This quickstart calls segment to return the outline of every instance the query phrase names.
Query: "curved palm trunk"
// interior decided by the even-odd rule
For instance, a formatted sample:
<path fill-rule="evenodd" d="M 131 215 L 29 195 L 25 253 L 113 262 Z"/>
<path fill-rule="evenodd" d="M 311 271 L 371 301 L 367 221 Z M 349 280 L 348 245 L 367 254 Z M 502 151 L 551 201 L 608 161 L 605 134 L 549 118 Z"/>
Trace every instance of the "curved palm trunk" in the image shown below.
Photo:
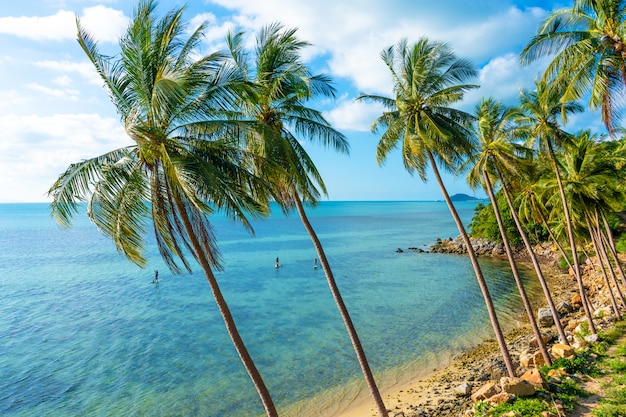
<path fill-rule="evenodd" d="M 268 390 L 259 371 L 256 367 L 240 335 L 234 320 L 227 304 L 222 294 L 217 281 L 203 249 L 194 232 L 193 227 L 185 209 L 180 201 L 176 201 L 177 207 L 187 234 L 193 247 L 195 256 L 204 272 L 216 302 L 234 346 L 260 397 L 268 417 L 278 417 L 278 413 Z"/>
<path fill-rule="evenodd" d="M 612 305 L 613 310 L 615 315 L 618 320 L 621 320 L 619 309 L 616 302 L 608 277 L 607 271 L 606 271 L 603 257 L 601 255 L 597 240 L 597 236 L 595 232 L 592 228 L 592 225 L 589 219 L 588 215 L 585 215 L 587 226 L 589 230 L 591 240 L 598 259 L 603 276 L 604 282 L 608 292 Z"/>
<path fill-rule="evenodd" d="M 450 198 L 446 188 L 442 180 L 434 158 L 432 152 L 428 151 L 428 157 L 438 183 L 447 205 L 456 224 L 465 245 L 487 308 L 488 314 L 507 370 L 510 377 L 515 377 L 515 371 L 512 362 L 496 313 L 489 291 L 477 258 L 468 235 L 456 210 Z"/>
<path fill-rule="evenodd" d="M 505 181 L 501 173 L 498 172 L 502 186 L 503 191 L 507 201 L 512 217 L 521 236 L 534 268 L 552 315 L 559 337 L 561 343 L 563 344 L 570 345 L 569 344 L 562 325 L 550 291 L 534 251 L 526 233 L 525 232 L 521 223 L 519 217 L 510 197 Z"/>
<path fill-rule="evenodd" d="M 570 261 L 561 244 L 554 234 L 552 230 L 549 226 L 548 221 L 543 213 L 544 212 L 539 211 L 542 221 L 546 228 L 553 242 L 557 247 L 563 259 L 567 265 L 570 270 L 574 271 L 574 267 Z M 581 296 L 581 301 L 582 305 L 590 306 L 590 302 L 585 291 L 581 295 L 579 291 L 579 295 Z"/>
<path fill-rule="evenodd" d="M 563 247 L 554 234 L 552 230 L 549 225 L 548 221 L 543 212 L 539 211 L 542 222 L 545 226 L 553 243 L 557 246 L 559 252 L 569 268 L 573 270 L 573 266 L 563 248 Z"/>
<path fill-rule="evenodd" d="M 506 252 L 516 284 L 522 300 L 532 329 L 545 363 L 548 367 L 552 365 L 551 357 L 547 350 L 533 313 L 533 309 L 529 300 L 520 276 L 502 220 L 497 201 L 495 197 L 490 179 L 487 173 L 484 169 L 482 173 L 485 183 L 485 187 L 489 196 Z"/>
<path fill-rule="evenodd" d="M 387 417 L 388 413 L 375 381 L 366 356 L 356 330 L 353 323 L 335 280 L 328 261 L 322 246 L 314 230 L 309 221 L 301 201 L 298 195 L 294 194 L 292 197 L 296 206 L 302 222 L 310 237 L 314 245 L 333 297 L 338 308 L 345 325 L 367 384 L 378 409 L 380 417 Z"/>
<path fill-rule="evenodd" d="M 568 234 L 571 252 L 572 252 L 572 260 L 574 267 L 574 271 L 578 286 L 581 298 L 583 301 L 583 306 L 590 330 L 592 334 L 597 334 L 588 303 L 584 301 L 587 299 L 585 290 L 580 271 L 574 234 L 568 206 L 555 154 L 551 143 L 548 139 L 548 145 L 551 158 L 553 165 L 563 207 Z"/>
<path fill-rule="evenodd" d="M 599 223 L 599 219 L 596 210 L 595 217 L 595 222 L 592 223 L 595 229 L 595 235 L 598 247 L 600 250 L 600 254 L 605 265 L 607 265 L 611 280 L 619 298 L 621 302 L 622 306 L 626 306 L 626 300 L 621 290 L 614 270 L 609 258 L 607 251 L 607 247 L 606 238 L 603 233 L 601 227 Z M 591 223 L 593 219 L 589 218 L 589 223 Z M 619 318 L 619 312 L 618 315 Z"/>
<path fill-rule="evenodd" d="M 614 241 L 613 235 L 607 220 L 604 214 L 602 212 L 602 218 L 606 234 L 602 234 L 603 239 L 605 240 L 616 265 L 616 267 L 620 276 L 622 282 L 626 287 L 626 277 L 618 256 Z M 596 218 L 598 215 L 597 210 L 596 212 Z"/>

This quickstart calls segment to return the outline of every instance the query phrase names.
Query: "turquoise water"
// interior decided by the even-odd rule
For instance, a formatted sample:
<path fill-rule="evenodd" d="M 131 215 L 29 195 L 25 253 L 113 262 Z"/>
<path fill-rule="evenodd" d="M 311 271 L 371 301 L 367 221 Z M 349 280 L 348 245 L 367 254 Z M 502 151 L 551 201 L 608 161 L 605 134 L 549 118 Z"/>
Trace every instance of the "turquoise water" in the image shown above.
<path fill-rule="evenodd" d="M 262 416 L 263 407 L 233 348 L 202 272 L 173 276 L 163 264 L 152 241 L 148 242 L 149 267 L 143 270 L 126 261 L 81 213 L 71 230 L 62 230 L 50 219 L 47 204 L 0 204 L 0 414 L 8 416 Z M 492 335 L 480 290 L 468 260 L 462 256 L 408 252 L 396 253 L 396 248 L 427 247 L 437 239 L 458 235 L 444 202 L 325 202 L 307 212 L 322 242 L 373 369 L 383 389 L 432 368 L 444 357 Z M 280 410 L 284 416 L 331 416 L 365 393 L 356 359 L 321 269 L 313 269 L 314 249 L 298 218 L 275 214 L 272 218 L 254 223 L 256 237 L 252 237 L 239 225 L 217 215 L 213 220 L 226 269 L 216 274 L 243 337 Z M 481 260 L 491 291 L 504 322 L 512 326 L 516 316 L 504 313 L 520 306 L 512 277 L 501 262 Z M 475 203 L 457 203 L 464 221 L 469 223 Z M 160 284 L 151 284 L 154 269 L 159 269 Z M 278 255 L 284 267 L 275 270 L 274 261 Z"/>

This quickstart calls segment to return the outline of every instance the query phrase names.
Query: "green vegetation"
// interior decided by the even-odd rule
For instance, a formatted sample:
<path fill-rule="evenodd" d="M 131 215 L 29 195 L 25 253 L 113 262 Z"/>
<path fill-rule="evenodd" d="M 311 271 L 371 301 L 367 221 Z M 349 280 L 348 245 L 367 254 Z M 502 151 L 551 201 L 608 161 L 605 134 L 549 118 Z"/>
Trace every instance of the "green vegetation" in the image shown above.
<path fill-rule="evenodd" d="M 333 128 L 320 111 L 306 105 L 310 99 L 335 99 L 335 91 L 329 76 L 311 73 L 301 53 L 307 43 L 296 38 L 296 29 L 285 29 L 278 23 L 261 28 L 253 51 L 246 50 L 242 32 L 227 35 L 227 51 L 201 56 L 200 45 L 208 22 L 189 32 L 182 18 L 184 7 L 157 18 L 155 0 L 141 0 L 115 55 L 101 54 L 97 42 L 78 21 L 78 42 L 103 82 L 128 136 L 129 145 L 70 165 L 49 190 L 52 212 L 59 222 L 68 226 L 82 203 L 87 202 L 89 217 L 130 261 L 145 268 L 145 234 L 154 233 L 161 256 L 174 273 L 189 272 L 196 261 L 204 273 L 237 352 L 260 397 L 268 417 L 278 416 L 269 392 L 242 339 L 213 272 L 223 267 L 209 218 L 217 208 L 252 231 L 249 219 L 267 216 L 273 200 L 287 213 L 297 209 L 323 265 L 327 280 L 348 328 L 350 319 L 340 298 L 327 259 L 303 209 L 305 204 L 314 205 L 326 192 L 325 183 L 302 143 L 310 140 L 346 154 L 350 148 L 344 135 Z M 554 59 L 532 88 L 521 88 L 518 105 L 508 108 L 491 98 L 482 100 L 476 115 L 457 109 L 467 92 L 476 89 L 477 69 L 468 60 L 457 57 L 448 44 L 423 37 L 411 45 L 403 39 L 380 54 L 391 75 L 393 97 L 363 94 L 357 99 L 373 102 L 384 110 L 372 125 L 373 132 L 381 132 L 375 155 L 380 165 L 399 148 L 405 169 L 425 182 L 432 171 L 467 249 L 509 376 L 515 373 L 483 273 L 464 226 L 442 180 L 441 169 L 459 174 L 468 171 L 471 187 L 483 186 L 501 214 L 504 232 L 500 233 L 491 205 L 478 204 L 471 229 L 474 236 L 525 245 L 532 259 L 534 254 L 530 242 L 550 241 L 561 253 L 564 267 L 572 265 L 586 318 L 583 335 L 596 333 L 579 267 L 579 253 L 609 254 L 598 261 L 623 273 L 614 251 L 626 252 L 626 235 L 619 236 L 615 246 L 613 234 L 623 230 L 617 214 L 625 210 L 626 137 L 619 138 L 618 120 L 626 70 L 626 9 L 621 1 L 601 2 L 575 0 L 572 8 L 552 12 L 520 55 L 524 65 L 547 56 Z M 626 364 L 620 347 L 618 358 L 602 362 L 601 370 L 615 374 L 602 415 L 623 415 L 623 383 Z M 567 118 L 586 109 L 578 100 L 591 95 L 590 108 L 599 110 L 610 137 L 586 131 L 566 132 Z M 381 416 L 387 414 L 354 331 L 348 329 L 355 351 Z M 550 403 L 539 397 L 500 406 L 530 416 L 551 409 Z M 568 408 L 581 391 L 575 380 L 564 380 L 546 395 L 560 400 Z M 577 374 L 595 372 L 589 356 L 582 355 L 552 365 Z M 603 356 L 618 334 L 605 333 L 594 352 Z M 480 416 L 497 413 L 478 405 Z M 535 272 L 545 288 L 540 267 Z"/>
<path fill-rule="evenodd" d="M 603 380 L 601 398 L 597 407 L 592 410 L 594 417 L 623 417 L 626 413 L 626 341 L 616 346 L 616 342 L 624 337 L 626 330 L 626 321 L 619 321 L 610 328 L 600 333 L 600 342 L 592 347 L 587 351 L 569 358 L 558 358 L 551 367 L 544 366 L 539 369 L 547 382 L 549 389 L 539 389 L 533 397 L 518 398 L 509 403 L 492 406 L 486 402 L 479 402 L 475 404 L 476 417 L 493 417 L 507 415 L 521 417 L 528 417 L 537 416 L 546 411 L 559 415 L 554 404 L 560 404 L 563 410 L 569 413 L 574 409 L 580 398 L 587 398 L 591 394 L 583 389 L 584 380 Z M 555 378 L 550 378 L 549 373 L 554 370 L 564 370 L 568 375 Z"/>

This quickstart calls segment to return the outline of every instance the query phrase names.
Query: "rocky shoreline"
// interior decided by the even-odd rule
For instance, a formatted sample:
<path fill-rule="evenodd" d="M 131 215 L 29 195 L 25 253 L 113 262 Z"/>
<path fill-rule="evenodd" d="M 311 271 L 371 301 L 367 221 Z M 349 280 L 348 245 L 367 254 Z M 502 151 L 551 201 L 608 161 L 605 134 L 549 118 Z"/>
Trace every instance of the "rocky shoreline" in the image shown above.
<path fill-rule="evenodd" d="M 502 377 L 506 378 L 507 374 L 496 340 L 487 340 L 474 348 L 453 358 L 450 365 L 438 370 L 426 379 L 417 381 L 400 391 L 386 396 L 385 400 L 391 417 L 436 417 L 469 416 L 473 415 L 473 403 L 482 397 L 480 391 L 490 384 L 496 386 L 498 392 Z M 575 336 L 584 320 L 573 275 L 558 267 L 558 257 L 554 249 L 546 246 L 537 246 L 536 251 L 555 303 L 560 306 L 561 321 L 573 348 L 582 348 L 586 341 Z M 526 375 L 525 379 L 536 378 L 537 370 L 534 361 L 538 361 L 537 366 L 541 365 L 538 350 L 524 312 L 520 311 L 519 317 L 522 325 L 506 334 L 507 345 L 519 376 Z M 595 270 L 593 262 L 587 262 L 582 268 L 590 299 L 594 308 L 595 324 L 599 331 L 611 325 L 613 319 L 608 308 L 610 302 L 600 274 Z M 460 238 L 439 239 L 428 251 L 409 247 L 408 251 L 456 254 L 465 254 L 467 249 Z M 505 258 L 504 246 L 480 239 L 472 239 L 472 245 L 479 256 Z M 552 322 L 546 321 L 541 324 L 541 331 L 553 356 L 568 354 L 557 350 L 558 338 Z M 531 267 L 525 250 L 517 249 L 516 260 L 522 265 Z M 532 302 L 538 311 L 545 307 L 545 300 L 539 299 Z M 396 252 L 405 252 L 399 248 Z"/>

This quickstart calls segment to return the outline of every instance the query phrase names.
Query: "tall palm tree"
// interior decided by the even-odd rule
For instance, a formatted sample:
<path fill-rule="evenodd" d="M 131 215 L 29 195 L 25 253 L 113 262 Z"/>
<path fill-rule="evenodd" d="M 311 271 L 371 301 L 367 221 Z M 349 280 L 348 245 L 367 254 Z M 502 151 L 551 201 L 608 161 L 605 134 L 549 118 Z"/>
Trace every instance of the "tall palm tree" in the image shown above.
<path fill-rule="evenodd" d="M 233 100 L 228 88 L 229 76 L 218 54 L 198 58 L 195 54 L 205 28 L 202 24 L 185 40 L 186 27 L 182 19 L 184 8 L 173 10 L 160 19 L 156 16 L 154 0 L 140 1 L 125 35 L 120 40 L 120 54 L 114 58 L 101 54 L 97 43 L 78 21 L 78 42 L 99 74 L 128 134 L 131 145 L 71 165 L 50 188 L 52 214 L 64 225 L 69 225 L 81 202 L 88 202 L 87 215 L 103 233 L 111 238 L 120 252 L 140 267 L 146 267 L 144 235 L 152 228 L 161 255 L 173 273 L 192 270 L 187 255 L 198 262 L 206 277 L 229 334 L 244 366 L 259 394 L 268 416 L 273 417 L 278 415 L 269 392 L 244 343 L 212 270 L 220 268 L 220 256 L 209 219 L 210 214 L 217 208 L 238 219 L 251 230 L 246 215 L 258 216 L 266 213 L 266 207 L 258 203 L 253 194 L 260 186 L 260 181 L 240 164 L 248 158 L 236 142 L 215 136 L 223 123 L 218 116 Z"/>
<path fill-rule="evenodd" d="M 611 277 L 621 299 L 623 300 L 614 272 L 608 260 L 604 243 L 601 237 L 602 231 L 600 225 L 598 211 L 608 210 L 609 206 L 608 199 L 617 181 L 617 172 L 614 165 L 606 155 L 598 144 L 598 139 L 587 130 L 578 133 L 570 145 L 565 148 L 562 156 L 563 174 L 563 183 L 565 192 L 576 209 L 574 214 L 578 216 L 580 223 L 585 225 L 599 261 L 616 316 L 621 317 L 610 286 L 605 263 L 609 268 Z"/>
<path fill-rule="evenodd" d="M 592 333 L 596 332 L 583 283 L 580 270 L 572 221 L 570 217 L 570 212 L 560 175 L 559 166 L 555 153 L 555 146 L 561 146 L 571 140 L 571 136 L 560 127 L 558 119 L 560 115 L 566 121 L 568 115 L 582 111 L 582 106 L 575 102 L 561 103 L 560 98 L 554 90 L 550 90 L 544 81 L 536 81 L 536 90 L 530 91 L 525 89 L 520 92 L 520 107 L 524 114 L 516 119 L 521 126 L 520 132 L 526 137 L 529 144 L 534 145 L 545 154 L 551 163 L 557 183 L 568 235 L 573 267 L 589 328 Z"/>
<path fill-rule="evenodd" d="M 518 109 L 504 107 L 493 99 L 489 98 L 481 101 L 476 107 L 475 113 L 476 121 L 472 126 L 473 133 L 478 142 L 471 158 L 466 162 L 471 165 L 468 177 L 468 182 L 473 189 L 481 184 L 488 194 L 511 269 L 529 320 L 530 325 L 545 363 L 550 367 L 552 362 L 534 316 L 533 309 L 520 276 L 519 272 L 504 225 L 490 176 L 502 177 L 501 171 L 516 171 L 519 165 L 518 161 L 524 157 L 524 153 L 528 153 L 528 149 L 516 144 L 511 140 L 514 129 L 513 121 Z M 510 211 L 514 213 L 514 207 Z M 557 316 L 555 323 L 559 321 Z"/>
<path fill-rule="evenodd" d="M 553 83 L 558 89 L 562 89 L 561 103 L 566 103 L 588 96 L 591 109 L 601 109 L 602 119 L 609 132 L 613 132 L 618 122 L 618 116 L 623 105 L 623 90 L 626 85 L 626 4 L 620 0 L 575 0 L 571 8 L 553 11 L 544 21 L 537 33 L 521 52 L 521 63 L 527 64 L 540 58 L 554 56 L 543 77 L 544 82 Z"/>
<path fill-rule="evenodd" d="M 477 71 L 469 61 L 458 58 L 446 44 L 423 37 L 410 46 L 403 40 L 383 51 L 381 57 L 391 72 L 395 98 L 373 95 L 362 95 L 357 99 L 371 101 L 381 104 L 386 111 L 373 122 L 372 132 L 384 129 L 377 147 L 377 162 L 382 164 L 392 150 L 400 144 L 404 166 L 410 174 L 415 172 L 426 182 L 426 169 L 430 165 L 465 245 L 487 307 L 488 313 L 509 375 L 514 376 L 515 372 L 480 265 L 464 226 L 450 198 L 439 171 L 438 164 L 453 172 L 473 146 L 466 126 L 472 119 L 471 114 L 449 107 L 463 98 L 465 92 L 478 86 L 465 83 L 476 75 Z"/>
<path fill-rule="evenodd" d="M 377 386 L 358 334 L 343 299 L 322 245 L 306 214 L 303 201 L 314 205 L 321 194 L 327 192 L 324 183 L 314 163 L 300 142 L 301 138 L 318 141 L 343 153 L 349 153 L 349 145 L 345 136 L 333 128 L 319 111 L 307 106 L 307 101 L 319 97 L 334 98 L 335 91 L 329 78 L 324 75 L 313 75 L 301 57 L 301 50 L 309 44 L 296 38 L 296 29 L 285 29 L 279 24 L 272 24 L 263 28 L 258 35 L 252 59 L 248 57 L 242 45 L 243 33 L 229 34 L 227 40 L 233 64 L 241 76 L 241 86 L 238 106 L 242 111 L 232 116 L 239 120 L 246 147 L 264 158 L 253 163 L 256 172 L 274 186 L 273 196 L 286 213 L 290 212 L 295 207 L 307 232 L 312 240 L 333 297 L 345 325 L 367 384 L 381 417 L 387 416 L 387 410 Z"/>

